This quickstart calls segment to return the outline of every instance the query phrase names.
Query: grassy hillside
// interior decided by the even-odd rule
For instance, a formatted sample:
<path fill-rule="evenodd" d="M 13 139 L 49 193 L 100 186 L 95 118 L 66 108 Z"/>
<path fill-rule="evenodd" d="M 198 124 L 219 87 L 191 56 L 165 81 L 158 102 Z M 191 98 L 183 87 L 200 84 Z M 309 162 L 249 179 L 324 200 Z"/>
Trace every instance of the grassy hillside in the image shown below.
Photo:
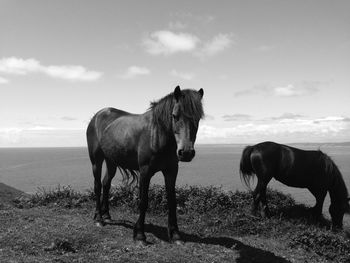
<path fill-rule="evenodd" d="M 344 231 L 335 233 L 331 231 L 327 220 L 315 222 L 310 216 L 307 208 L 296 204 L 292 198 L 275 191 L 268 191 L 272 216 L 268 219 L 252 216 L 249 212 L 251 197 L 247 192 L 223 192 L 220 188 L 210 187 L 182 187 L 177 189 L 179 226 L 186 241 L 184 245 L 168 244 L 166 232 L 167 212 L 164 187 L 154 185 L 150 190 L 150 200 L 149 211 L 146 218 L 146 233 L 149 246 L 137 247 L 132 241 L 132 227 L 137 218 L 137 198 L 134 192 L 122 187 L 113 189 L 111 199 L 112 209 L 111 214 L 117 223 L 100 228 L 94 225 L 92 220 L 94 209 L 93 204 L 94 194 L 90 191 L 83 193 L 76 192 L 69 187 L 60 187 L 50 191 L 42 189 L 35 194 L 27 197 L 16 197 L 12 203 L 13 207 L 0 207 L 0 262 L 7 262 L 350 262 L 350 236 Z"/>
<path fill-rule="evenodd" d="M 29 198 L 29 195 L 19 190 L 7 185 L 0 182 L 0 209 L 5 206 L 8 206 L 12 201 L 13 200 L 20 197 L 25 197 Z"/>

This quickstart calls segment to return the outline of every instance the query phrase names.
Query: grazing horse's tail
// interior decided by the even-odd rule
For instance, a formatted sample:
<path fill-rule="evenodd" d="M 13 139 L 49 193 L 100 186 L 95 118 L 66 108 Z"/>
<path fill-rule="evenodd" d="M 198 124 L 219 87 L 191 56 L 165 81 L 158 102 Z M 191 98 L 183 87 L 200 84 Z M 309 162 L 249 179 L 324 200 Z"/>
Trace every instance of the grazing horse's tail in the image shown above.
<path fill-rule="evenodd" d="M 240 162 L 240 175 L 241 179 L 249 189 L 250 187 L 250 178 L 254 176 L 255 173 L 251 163 L 251 154 L 254 149 L 254 147 L 252 146 L 246 146 L 243 151 Z"/>

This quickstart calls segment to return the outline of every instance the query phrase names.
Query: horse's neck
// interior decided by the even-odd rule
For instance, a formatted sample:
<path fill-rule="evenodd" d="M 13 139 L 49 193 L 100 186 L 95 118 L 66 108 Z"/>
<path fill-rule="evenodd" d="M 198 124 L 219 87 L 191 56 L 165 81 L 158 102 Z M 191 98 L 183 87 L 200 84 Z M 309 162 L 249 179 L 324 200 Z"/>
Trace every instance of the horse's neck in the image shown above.
<path fill-rule="evenodd" d="M 152 150 L 156 152 L 161 152 L 173 149 L 174 148 L 175 150 L 176 146 L 175 137 L 171 131 L 168 131 L 161 127 L 157 125 L 151 124 L 151 128 L 150 126 L 151 132 L 150 131 L 151 136 L 150 141 Z"/>

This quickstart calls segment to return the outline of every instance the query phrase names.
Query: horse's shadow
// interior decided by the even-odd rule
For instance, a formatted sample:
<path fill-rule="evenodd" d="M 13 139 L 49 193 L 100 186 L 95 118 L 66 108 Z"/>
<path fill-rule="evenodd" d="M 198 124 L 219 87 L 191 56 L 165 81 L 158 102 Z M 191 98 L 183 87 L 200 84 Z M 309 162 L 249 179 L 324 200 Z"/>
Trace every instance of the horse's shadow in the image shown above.
<path fill-rule="evenodd" d="M 329 219 L 325 218 L 323 214 L 319 216 L 315 216 L 313 213 L 313 208 L 311 207 L 307 207 L 301 204 L 296 204 L 294 205 L 280 208 L 273 212 L 274 216 L 281 215 L 286 218 L 289 219 L 303 220 L 306 223 L 310 225 L 314 225 L 323 228 L 331 228 L 331 222 Z"/>
<path fill-rule="evenodd" d="M 182 232 L 183 239 L 187 242 L 197 243 L 211 245 L 217 245 L 231 249 L 238 250 L 241 256 L 235 260 L 239 263 L 254 262 L 268 262 L 275 263 L 279 262 L 284 263 L 291 262 L 281 257 L 277 256 L 270 252 L 261 249 L 246 245 L 239 241 L 229 237 L 201 237 L 197 235 L 184 233 Z M 145 232 L 153 234 L 154 236 L 163 241 L 168 242 L 167 228 L 161 226 L 150 224 L 145 224 Z M 125 228 L 133 229 L 133 223 L 129 221 L 122 220 L 120 221 L 115 221 L 112 225 L 127 227 Z"/>

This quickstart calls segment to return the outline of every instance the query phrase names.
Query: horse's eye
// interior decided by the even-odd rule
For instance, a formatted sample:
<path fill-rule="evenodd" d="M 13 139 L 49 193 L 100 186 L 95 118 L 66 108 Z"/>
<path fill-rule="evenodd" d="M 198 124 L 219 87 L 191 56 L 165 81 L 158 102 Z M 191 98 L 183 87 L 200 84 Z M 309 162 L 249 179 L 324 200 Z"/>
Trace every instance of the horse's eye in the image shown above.
<path fill-rule="evenodd" d="M 173 113 L 173 118 L 176 122 L 177 121 L 179 120 L 179 116 L 174 114 Z"/>

